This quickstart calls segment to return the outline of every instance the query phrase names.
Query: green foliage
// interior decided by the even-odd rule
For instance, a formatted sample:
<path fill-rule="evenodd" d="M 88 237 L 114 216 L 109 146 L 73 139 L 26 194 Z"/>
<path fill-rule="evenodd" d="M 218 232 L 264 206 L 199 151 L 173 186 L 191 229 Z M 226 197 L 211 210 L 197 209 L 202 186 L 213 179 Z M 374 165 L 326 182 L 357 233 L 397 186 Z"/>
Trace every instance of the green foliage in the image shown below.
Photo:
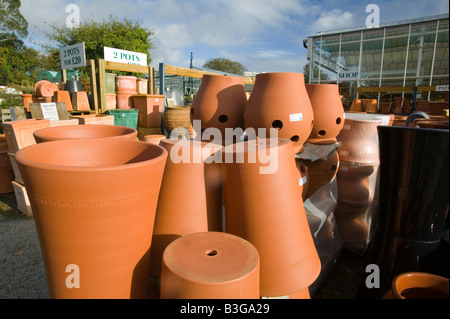
<path fill-rule="evenodd" d="M 21 97 L 19 94 L 7 93 L 3 90 L 0 90 L 0 100 L 1 100 L 0 104 L 0 108 L 3 109 L 9 109 L 9 107 L 18 106 L 24 105 Z"/>
<path fill-rule="evenodd" d="M 207 61 L 202 67 L 206 68 L 227 73 L 230 73 L 239 75 L 243 75 L 244 73 L 247 69 L 241 63 L 233 61 L 228 59 L 222 58 L 215 58 Z"/>
<path fill-rule="evenodd" d="M 68 28 L 64 25 L 55 24 L 51 25 L 52 31 L 46 35 L 50 40 L 54 40 L 62 47 L 79 43 L 84 42 L 86 51 L 86 59 L 93 59 L 95 60 L 103 58 L 103 47 L 109 47 L 137 52 L 147 54 L 149 64 L 151 62 L 149 50 L 153 48 L 152 39 L 153 31 L 142 27 L 139 21 L 134 21 L 124 18 L 122 21 L 117 17 L 110 16 L 109 18 L 101 22 L 94 21 L 93 19 L 82 21 L 78 28 Z M 50 50 L 59 50 L 59 48 L 49 47 Z"/>
<path fill-rule="evenodd" d="M 25 18 L 21 14 L 19 10 L 21 4 L 21 0 L 0 0 L 0 43 L 16 38 L 25 38 L 28 34 L 28 24 Z"/>

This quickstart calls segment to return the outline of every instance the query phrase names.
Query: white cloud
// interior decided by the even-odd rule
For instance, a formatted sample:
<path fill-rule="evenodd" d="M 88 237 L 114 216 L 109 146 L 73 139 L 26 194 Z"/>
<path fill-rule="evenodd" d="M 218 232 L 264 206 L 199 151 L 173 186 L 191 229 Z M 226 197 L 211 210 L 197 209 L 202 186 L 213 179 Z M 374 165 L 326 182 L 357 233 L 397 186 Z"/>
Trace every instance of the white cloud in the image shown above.
<path fill-rule="evenodd" d="M 333 9 L 333 10 L 322 12 L 317 20 L 311 25 L 309 29 L 314 32 L 326 31 L 331 30 L 337 29 L 345 27 L 354 26 L 354 14 L 348 11 L 343 11 L 340 9 Z"/>

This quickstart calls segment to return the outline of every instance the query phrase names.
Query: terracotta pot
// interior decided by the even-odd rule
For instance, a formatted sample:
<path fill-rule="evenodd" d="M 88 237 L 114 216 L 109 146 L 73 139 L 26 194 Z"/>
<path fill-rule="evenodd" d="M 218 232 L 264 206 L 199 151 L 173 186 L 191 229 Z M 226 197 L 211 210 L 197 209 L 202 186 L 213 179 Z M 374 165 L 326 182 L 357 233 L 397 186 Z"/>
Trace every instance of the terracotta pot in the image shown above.
<path fill-rule="evenodd" d="M 27 108 L 27 111 L 30 111 L 30 107 L 29 105 L 30 103 L 34 103 L 33 96 L 33 94 L 21 94 L 20 96 L 22 97 L 23 105 L 23 106 Z"/>
<path fill-rule="evenodd" d="M 214 162 L 209 163 L 205 163 L 205 180 L 206 196 L 208 227 L 208 231 L 225 231 L 224 219 L 223 212 L 223 182 L 222 163 Z"/>
<path fill-rule="evenodd" d="M 410 100 L 405 100 L 403 106 L 403 113 L 408 114 L 410 114 L 412 111 L 412 101 Z"/>
<path fill-rule="evenodd" d="M 115 93 L 106 93 L 106 110 L 115 109 L 116 109 L 117 104 L 116 95 Z"/>
<path fill-rule="evenodd" d="M 314 112 L 310 100 L 306 91 L 303 74 L 298 73 L 278 72 L 273 73 L 262 73 L 256 75 L 254 88 L 245 108 L 244 117 L 246 129 L 252 128 L 257 131 L 260 127 L 266 129 L 266 136 L 258 136 L 261 138 L 270 138 L 270 128 L 278 129 L 278 137 L 290 139 L 293 143 L 293 149 L 294 153 L 298 153 L 302 151 L 304 142 L 308 139 L 312 131 L 314 123 Z"/>
<path fill-rule="evenodd" d="M 441 116 L 446 114 L 445 113 L 444 110 L 449 108 L 449 102 L 428 102 L 428 106 L 429 114 L 432 115 L 437 115 Z"/>
<path fill-rule="evenodd" d="M 428 105 L 428 101 L 426 100 L 421 100 L 417 101 L 416 110 L 414 111 L 426 112 L 424 113 L 429 113 Z"/>
<path fill-rule="evenodd" d="M 378 164 L 379 162 L 378 137 L 377 128 L 381 121 L 379 120 L 371 120 L 355 115 L 348 114 L 346 117 L 344 127 L 336 139 L 343 144 L 339 150 L 339 157 L 341 162 L 367 164 Z"/>
<path fill-rule="evenodd" d="M 88 97 L 87 92 L 81 91 L 77 92 L 73 92 L 72 95 L 72 103 L 73 107 L 77 110 L 90 110 L 90 105 Z"/>
<path fill-rule="evenodd" d="M 364 220 L 364 216 L 356 218 L 335 217 L 337 231 L 343 242 L 346 247 L 354 251 L 364 251 L 367 245 L 369 238 L 369 226 L 366 220 Z M 358 213 L 362 211 L 366 212 L 368 210 L 368 206 L 362 207 L 352 206 L 348 206 L 341 209 L 341 211 L 343 216 L 345 212 L 349 212 L 351 214 L 357 214 L 353 212 L 356 210 Z"/>
<path fill-rule="evenodd" d="M 244 77 L 242 77 L 205 74 L 203 75 L 199 89 L 192 102 L 192 120 L 201 120 L 201 129 L 215 128 L 219 129 L 223 136 L 225 136 L 225 129 L 230 128 L 234 129 L 239 127 L 243 128 L 243 115 L 247 100 L 244 87 Z"/>
<path fill-rule="evenodd" d="M 33 135 L 33 132 L 40 129 L 50 127 L 50 120 L 46 119 L 28 119 L 26 120 L 21 120 L 17 121 L 5 122 L 1 123 L 6 139 L 8 147 L 8 152 L 14 154 L 19 150 L 28 146 L 36 144 L 36 141 Z"/>
<path fill-rule="evenodd" d="M 259 281 L 260 273 L 259 254 L 255 247 L 247 241 L 231 234 L 218 232 L 204 232 L 184 236 L 174 241 L 164 250 L 161 278 L 161 299 L 259 299 Z"/>
<path fill-rule="evenodd" d="M 71 110 L 73 109 L 72 104 L 72 102 L 70 94 L 68 91 L 60 90 L 59 91 L 55 91 L 52 100 L 52 102 L 61 102 L 65 103 L 66 107 L 67 110 Z"/>
<path fill-rule="evenodd" d="M 302 197 L 304 200 L 307 199 L 307 195 L 309 187 L 310 182 L 310 178 L 308 168 L 309 170 L 308 165 L 306 165 L 302 159 L 296 158 L 296 163 L 297 169 L 300 175 L 299 184 L 302 190 Z"/>
<path fill-rule="evenodd" d="M 291 294 L 307 288 L 314 282 L 320 273 L 321 265 L 308 224 L 302 198 L 302 193 L 298 180 L 298 173 L 293 154 L 293 145 L 288 139 L 260 139 L 227 146 L 223 149 L 224 189 L 224 202 L 226 217 L 226 231 L 248 240 L 255 246 L 260 254 L 261 262 L 261 296 L 270 297 L 283 296 Z M 262 170 L 269 166 L 269 170 Z"/>
<path fill-rule="evenodd" d="M 38 81 L 35 85 L 35 92 L 38 96 L 45 97 L 53 97 L 54 93 L 54 92 L 59 90 L 56 84 L 49 82 L 51 81 L 44 80 L 40 80 L 42 81 Z"/>
<path fill-rule="evenodd" d="M 356 112 L 363 112 L 363 104 L 361 99 L 354 99 L 352 102 L 351 106 L 349 111 Z"/>
<path fill-rule="evenodd" d="M 449 128 L 449 123 L 448 119 L 446 120 L 434 120 L 436 121 L 430 120 L 422 120 L 417 122 L 417 127 L 422 128 L 429 128 L 440 129 L 444 129 L 448 130 Z"/>
<path fill-rule="evenodd" d="M 394 113 L 398 114 L 403 113 L 403 105 L 405 98 L 403 97 L 395 97 L 394 100 Z"/>
<path fill-rule="evenodd" d="M 16 159 L 28 193 L 40 242 L 46 272 L 50 298 L 78 299 L 93 298 L 143 298 L 147 296 L 149 253 L 156 206 L 165 164 L 168 152 L 159 146 L 141 142 L 118 139 L 105 143 L 104 139 L 80 139 L 76 140 L 64 140 L 38 144 L 23 149 L 16 153 Z"/>
<path fill-rule="evenodd" d="M 117 76 L 115 77 L 116 85 L 116 93 L 123 93 L 136 94 L 137 90 L 137 78 L 133 76 Z"/>
<path fill-rule="evenodd" d="M 157 134 L 155 135 L 145 135 L 143 139 L 144 142 L 151 143 L 158 145 L 159 145 L 161 140 L 164 139 L 166 139 L 166 137 L 165 135 Z"/>
<path fill-rule="evenodd" d="M 378 113 L 378 101 L 375 99 L 366 99 L 365 102 L 364 111 L 368 113 Z"/>
<path fill-rule="evenodd" d="M 403 273 L 395 277 L 392 283 L 391 288 L 383 297 L 383 299 L 449 299 L 449 279 L 444 277 L 433 274 L 421 272 L 409 272 L 407 273 Z"/>
<path fill-rule="evenodd" d="M 134 108 L 134 99 L 131 97 L 136 93 L 116 93 L 116 109 L 127 109 Z"/>
<path fill-rule="evenodd" d="M 407 117 L 408 116 L 401 116 L 395 115 L 395 116 L 392 126 L 395 126 L 402 127 L 406 125 Z"/>
<path fill-rule="evenodd" d="M 171 132 L 175 129 L 182 128 L 188 131 L 191 125 L 191 118 L 190 120 L 191 112 L 191 107 L 166 107 L 163 114 L 163 119 L 164 127 L 169 135 L 170 137 Z"/>
<path fill-rule="evenodd" d="M 148 94 L 148 79 L 143 79 L 139 78 L 136 81 L 136 85 L 138 95 L 139 94 Z"/>
<path fill-rule="evenodd" d="M 315 161 L 301 160 L 308 168 L 309 182 L 308 189 L 304 198 L 304 199 L 308 198 L 313 194 L 320 188 L 326 184 L 331 182 L 335 177 L 339 169 L 339 156 L 337 152 L 335 152 L 326 160 L 319 159 Z"/>
<path fill-rule="evenodd" d="M 132 97 L 135 109 L 139 110 L 138 119 L 138 127 L 145 128 L 161 128 L 162 119 L 165 97 L 165 95 L 150 95 L 152 94 L 138 95 L 134 94 Z"/>
<path fill-rule="evenodd" d="M 208 231 L 208 220 L 204 169 L 205 171 L 204 163 L 209 153 L 208 144 L 197 141 L 162 139 L 159 145 L 167 150 L 169 154 L 164 174 L 157 210 L 153 235 L 153 241 L 151 253 L 151 259 L 150 272 L 153 277 L 160 277 L 162 255 L 165 249 L 170 242 L 179 237 L 192 233 Z"/>
<path fill-rule="evenodd" d="M 380 102 L 380 112 L 383 114 L 389 114 L 391 111 L 392 106 L 392 102 Z"/>
<path fill-rule="evenodd" d="M 344 124 L 344 110 L 339 91 L 338 85 L 332 84 L 307 84 L 306 89 L 313 108 L 314 116 L 314 125 L 311 134 L 306 142 L 314 144 L 331 144 L 336 142 L 336 137 L 341 130 Z"/>
<path fill-rule="evenodd" d="M 369 205 L 374 198 L 376 189 L 375 188 L 378 169 L 379 165 L 354 165 L 347 163 L 341 163 L 337 175 L 338 199 L 339 201 L 354 205 Z"/>
<path fill-rule="evenodd" d="M 137 140 L 137 130 L 128 127 L 111 125 L 68 125 L 66 126 L 58 126 L 41 129 L 34 131 L 33 135 L 37 143 L 47 142 L 65 139 L 84 139 L 97 138 L 118 139 Z"/>

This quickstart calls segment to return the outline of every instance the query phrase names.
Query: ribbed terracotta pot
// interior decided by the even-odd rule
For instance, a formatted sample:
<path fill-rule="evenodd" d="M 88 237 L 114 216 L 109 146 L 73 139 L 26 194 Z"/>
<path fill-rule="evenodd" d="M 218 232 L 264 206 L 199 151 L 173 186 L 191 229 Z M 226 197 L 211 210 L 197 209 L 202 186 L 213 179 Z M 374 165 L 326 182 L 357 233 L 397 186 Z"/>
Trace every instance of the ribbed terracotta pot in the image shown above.
<path fill-rule="evenodd" d="M 312 105 L 305 87 L 304 77 L 301 73 L 278 72 L 273 73 L 265 73 L 257 74 L 255 80 L 255 84 L 246 106 L 244 114 L 245 128 L 254 128 L 257 132 L 260 127 L 266 129 L 266 136 L 258 136 L 261 138 L 270 138 L 270 128 L 278 129 L 278 137 L 290 139 L 293 143 L 293 149 L 294 153 L 300 153 L 303 149 L 303 145 L 310 135 L 312 131 L 314 123 L 314 115 Z"/>
<path fill-rule="evenodd" d="M 102 298 L 143 298 L 147 297 L 149 255 L 157 201 L 168 151 L 159 146 L 137 141 L 118 139 L 106 141 L 102 139 L 77 139 L 56 141 L 33 145 L 16 152 L 16 159 L 25 184 L 33 212 L 45 267 L 50 297 L 67 299 Z"/>
<path fill-rule="evenodd" d="M 137 140 L 137 130 L 129 127 L 110 125 L 97 125 L 75 125 L 59 126 L 41 129 L 33 132 L 33 135 L 37 143 L 40 143 L 65 139 L 75 139 L 98 138 L 118 139 Z"/>
<path fill-rule="evenodd" d="M 337 152 L 334 152 L 329 158 L 325 160 L 319 159 L 315 161 L 312 161 L 300 159 L 301 162 L 308 167 L 309 182 L 308 189 L 304 198 L 307 199 L 313 194 L 320 188 L 326 184 L 331 182 L 335 177 L 338 172 L 339 168 L 339 156 Z"/>
<path fill-rule="evenodd" d="M 314 114 L 314 125 L 311 134 L 306 142 L 314 144 L 331 144 L 336 142 L 336 137 L 344 126 L 344 110 L 340 94 L 338 85 L 334 84 L 306 84 L 306 90 L 310 99 Z"/>
<path fill-rule="evenodd" d="M 342 144 L 339 150 L 339 157 L 341 162 L 366 164 L 379 164 L 379 150 L 377 126 L 382 122 L 379 120 L 370 120 L 360 117 L 356 114 L 346 114 L 344 126 L 337 138 Z"/>
<path fill-rule="evenodd" d="M 235 235 L 219 232 L 203 232 L 188 235 L 178 238 L 169 245 L 164 252 L 161 276 L 161 299 L 259 299 L 260 273 L 259 254 L 255 247 L 247 241 Z"/>
<path fill-rule="evenodd" d="M 201 129 L 218 128 L 224 137 L 226 128 L 230 128 L 234 129 L 239 127 L 243 128 L 243 115 L 247 100 L 244 87 L 244 77 L 242 77 L 205 74 L 202 78 L 200 87 L 192 102 L 191 116 L 192 120 L 201 120 Z"/>
<path fill-rule="evenodd" d="M 396 276 L 392 282 L 391 288 L 383 297 L 383 299 L 449 299 L 449 279 L 444 277 L 433 274 L 421 272 L 407 272 Z"/>
<path fill-rule="evenodd" d="M 192 233 L 208 231 L 208 218 L 206 197 L 205 174 L 205 160 L 213 152 L 208 144 L 203 142 L 187 140 L 174 140 L 164 139 L 160 141 L 160 145 L 167 150 L 169 154 L 164 174 L 155 220 L 151 258 L 150 272 L 153 277 L 159 278 L 160 276 L 162 255 L 168 244 L 177 238 Z"/>
<path fill-rule="evenodd" d="M 55 84 L 49 81 L 45 80 L 41 80 L 36 83 L 34 88 L 35 90 L 36 95 L 43 97 L 53 97 L 55 91 L 58 91 L 59 89 Z"/>
<path fill-rule="evenodd" d="M 164 127 L 169 135 L 170 137 L 171 132 L 175 129 L 180 129 L 178 128 L 184 129 L 188 131 L 191 125 L 191 107 L 184 107 L 180 106 L 178 107 L 169 107 L 165 108 L 163 115 L 163 119 Z"/>
<path fill-rule="evenodd" d="M 321 270 L 320 260 L 314 244 L 307 220 L 302 197 L 302 191 L 299 185 L 297 168 L 295 162 L 292 143 L 287 139 L 260 139 L 227 146 L 223 149 L 224 189 L 224 199 L 226 218 L 226 232 L 234 234 L 251 242 L 259 250 L 261 261 L 261 296 L 268 297 L 285 296 L 307 288 L 315 281 Z"/>

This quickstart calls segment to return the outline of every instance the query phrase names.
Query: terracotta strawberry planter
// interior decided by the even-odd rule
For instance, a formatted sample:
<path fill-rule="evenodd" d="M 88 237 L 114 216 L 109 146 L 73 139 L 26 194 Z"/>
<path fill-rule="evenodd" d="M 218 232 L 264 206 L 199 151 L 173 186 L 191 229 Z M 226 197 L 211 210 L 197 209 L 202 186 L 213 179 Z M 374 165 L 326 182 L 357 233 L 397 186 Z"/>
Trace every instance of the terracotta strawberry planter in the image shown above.
<path fill-rule="evenodd" d="M 78 139 L 56 141 L 34 145 L 23 149 L 16 153 L 16 159 L 28 193 L 40 242 L 51 298 L 77 299 L 94 298 L 143 298 L 147 296 L 149 255 L 156 208 L 167 152 L 159 146 L 137 141 L 119 139 L 111 140 L 106 143 L 104 139 Z"/>
<path fill-rule="evenodd" d="M 305 201 L 306 197 L 309 187 L 310 182 L 310 178 L 309 174 L 308 167 L 304 162 L 304 160 L 297 158 L 296 159 L 296 164 L 298 171 L 300 175 L 299 184 L 302 190 L 302 197 Z"/>
<path fill-rule="evenodd" d="M 449 279 L 444 277 L 433 274 L 421 272 L 407 272 L 396 276 L 392 282 L 391 288 L 383 297 L 383 299 L 449 299 Z"/>
<path fill-rule="evenodd" d="M 37 143 L 47 142 L 65 139 L 84 139 L 97 138 L 118 139 L 137 140 L 137 130 L 128 127 L 111 125 L 70 125 L 66 126 L 59 126 L 42 129 L 32 132 Z"/>
<path fill-rule="evenodd" d="M 312 131 L 314 122 L 314 115 L 312 105 L 305 87 L 304 76 L 299 73 L 277 72 L 273 73 L 262 73 L 256 75 L 254 88 L 245 108 L 244 116 L 245 124 L 245 128 L 252 128 L 257 131 L 260 128 L 266 128 L 266 136 L 258 136 L 261 138 L 270 138 L 270 128 L 278 129 L 278 137 L 290 139 L 293 143 L 293 149 L 294 153 L 300 153 L 303 149 L 303 145 L 310 135 Z"/>
<path fill-rule="evenodd" d="M 145 128 L 161 128 L 162 119 L 165 97 L 165 95 L 161 95 L 141 94 L 137 95 L 135 94 L 130 97 L 133 99 L 134 108 L 139 110 L 138 119 L 138 127 Z"/>
<path fill-rule="evenodd" d="M 314 144 L 331 144 L 336 142 L 336 137 L 341 130 L 344 124 L 344 110 L 338 86 L 334 84 L 306 84 L 306 90 L 311 102 L 314 114 L 314 125 L 311 134 L 306 142 Z"/>
<path fill-rule="evenodd" d="M 219 129 L 223 136 L 225 135 L 225 129 L 243 127 L 242 119 L 247 100 L 244 87 L 244 77 L 203 74 L 200 87 L 192 102 L 192 120 L 201 120 L 201 129 L 215 128 Z"/>
<path fill-rule="evenodd" d="M 170 242 L 179 237 L 192 233 L 208 231 L 208 218 L 206 196 L 204 155 L 202 154 L 208 144 L 197 141 L 164 139 L 160 141 L 160 145 L 167 150 L 169 154 L 164 174 L 157 210 L 153 235 L 153 242 L 151 254 L 151 261 L 150 270 L 153 277 L 160 277 L 162 255 L 165 249 Z"/>
<path fill-rule="evenodd" d="M 378 136 L 377 129 L 381 122 L 380 120 L 370 120 L 356 114 L 346 114 L 344 126 L 337 138 L 338 141 L 342 143 L 341 147 L 339 150 L 339 157 L 341 162 L 367 164 L 379 164 Z"/>
<path fill-rule="evenodd" d="M 255 247 L 247 241 L 231 234 L 218 232 L 202 232 L 181 237 L 172 242 L 164 251 L 161 276 L 161 299 L 259 299 L 260 273 L 259 254 Z"/>
<path fill-rule="evenodd" d="M 227 146 L 223 149 L 224 189 L 224 202 L 226 217 L 226 232 L 234 234 L 247 240 L 255 246 L 260 254 L 261 264 L 261 296 L 268 297 L 285 296 L 308 288 L 318 277 L 321 267 L 319 258 L 312 237 L 307 220 L 302 198 L 302 191 L 299 185 L 297 168 L 295 162 L 292 143 L 287 139 L 260 139 Z M 265 167 L 271 167 L 270 170 L 261 170 Z"/>

